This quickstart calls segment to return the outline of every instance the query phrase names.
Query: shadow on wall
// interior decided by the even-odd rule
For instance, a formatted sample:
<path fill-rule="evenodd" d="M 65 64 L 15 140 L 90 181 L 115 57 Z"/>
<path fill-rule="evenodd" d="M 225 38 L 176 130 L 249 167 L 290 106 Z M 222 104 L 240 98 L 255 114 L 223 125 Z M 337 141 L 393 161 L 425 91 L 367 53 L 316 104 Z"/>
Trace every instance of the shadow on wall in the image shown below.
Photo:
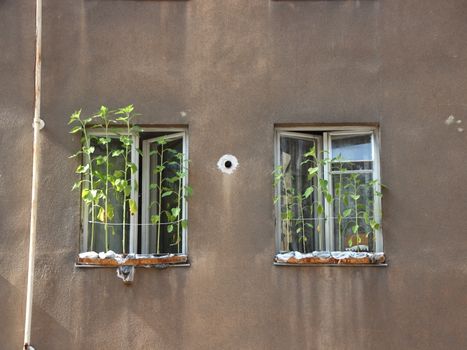
<path fill-rule="evenodd" d="M 1 309 L 2 315 L 6 315 L 13 316 L 13 318 L 1 318 L 0 325 L 0 345 L 1 349 L 21 349 L 24 329 L 24 315 L 26 291 L 21 290 L 2 277 L 0 277 L 0 299 L 2 303 Z M 47 349 L 49 350 L 69 348 L 73 339 L 69 331 L 63 327 L 60 323 L 39 307 L 36 304 L 33 308 L 32 331 L 31 341 L 33 346 L 37 349 Z M 44 336 L 44 334 L 53 334 L 53 336 Z"/>
<path fill-rule="evenodd" d="M 31 345 L 35 347 L 35 349 L 59 350 L 68 349 L 73 349 L 73 344 L 74 338 L 72 333 L 67 329 L 57 320 L 41 308 L 37 304 L 33 306 L 31 338 Z M 24 334 L 21 334 L 18 339 L 22 339 Z M 20 329 L 23 330 L 25 326 L 21 325 Z M 26 300 L 24 297 L 22 301 Z"/>
<path fill-rule="evenodd" d="M 0 346 L 5 349 L 20 349 L 23 336 L 24 322 L 23 318 L 24 316 L 25 290 L 24 292 L 20 290 L 3 277 L 0 275 L 0 300 L 2 300 L 1 312 L 3 316 L 7 315 L 7 318 L 2 317 L 0 323 Z"/>

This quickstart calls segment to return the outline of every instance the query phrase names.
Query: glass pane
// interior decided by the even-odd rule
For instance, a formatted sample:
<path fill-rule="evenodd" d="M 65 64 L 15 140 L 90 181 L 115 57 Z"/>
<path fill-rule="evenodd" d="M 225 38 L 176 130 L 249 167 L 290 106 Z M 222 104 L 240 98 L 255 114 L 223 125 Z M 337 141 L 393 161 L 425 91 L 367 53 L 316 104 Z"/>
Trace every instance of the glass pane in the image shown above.
<path fill-rule="evenodd" d="M 107 204 L 103 197 L 99 199 L 98 204 L 88 208 L 88 249 L 99 252 L 103 251 L 112 250 L 117 253 L 128 252 L 129 242 L 129 211 L 127 207 L 125 210 L 125 225 L 123 225 L 123 193 L 116 191 L 112 183 L 112 177 L 119 172 L 122 174 L 124 170 L 124 154 L 117 157 L 109 156 L 108 168 L 101 158 L 107 155 L 106 145 L 98 142 L 98 138 L 93 138 L 91 143 L 95 148 L 93 155 L 93 176 L 94 190 L 98 190 L 104 196 L 108 196 Z M 122 149 L 122 144 L 118 138 L 112 137 L 108 146 L 109 155 L 114 150 Z M 130 177 L 130 173 L 128 170 L 127 174 L 128 184 Z M 107 206 L 108 215 L 104 215 L 106 206 Z M 123 242 L 125 239 L 125 251 L 123 248 Z M 98 215 L 102 211 L 102 215 Z"/>
<path fill-rule="evenodd" d="M 334 172 L 344 172 L 355 171 L 355 170 L 359 171 L 366 170 L 371 171 L 373 168 L 373 162 L 371 161 L 365 161 L 361 162 L 332 162 L 331 166 L 331 170 Z"/>
<path fill-rule="evenodd" d="M 183 159 L 180 158 L 183 152 L 183 139 L 179 138 L 174 140 L 168 140 L 166 144 L 161 144 L 154 142 L 150 144 L 150 181 L 149 208 L 149 217 L 151 221 L 148 231 L 148 236 L 149 252 L 158 254 L 177 253 L 182 253 L 182 237 L 183 229 L 180 220 L 183 216 L 182 209 L 182 204 L 183 198 L 182 194 L 183 184 L 180 175 L 180 171 L 184 168 L 183 163 Z M 176 208 L 180 208 L 178 214 Z"/>
<path fill-rule="evenodd" d="M 332 135 L 332 158 L 340 157 L 344 160 L 349 161 L 355 161 L 372 160 L 371 134 L 367 134 L 365 135 Z"/>
<path fill-rule="evenodd" d="M 372 182 L 372 174 L 365 174 L 347 173 L 345 174 L 336 174 L 332 176 L 334 201 L 333 206 L 334 249 L 342 251 L 346 250 L 361 251 L 374 251 L 374 233 L 369 223 L 374 219 L 374 192 Z"/>
<path fill-rule="evenodd" d="M 311 252 L 315 250 L 320 250 L 320 232 L 323 232 L 323 218 L 319 218 L 316 214 L 320 198 L 317 195 L 317 181 L 316 176 L 310 179 L 308 175 L 308 169 L 317 166 L 316 156 L 306 155 L 311 149 L 317 148 L 317 140 L 309 139 L 301 139 L 286 137 L 281 137 L 280 149 L 281 149 L 280 160 L 282 168 L 280 170 L 282 176 L 280 182 L 281 194 L 280 192 L 281 214 L 281 251 L 290 251 Z M 312 188 L 314 192 L 310 192 Z"/>

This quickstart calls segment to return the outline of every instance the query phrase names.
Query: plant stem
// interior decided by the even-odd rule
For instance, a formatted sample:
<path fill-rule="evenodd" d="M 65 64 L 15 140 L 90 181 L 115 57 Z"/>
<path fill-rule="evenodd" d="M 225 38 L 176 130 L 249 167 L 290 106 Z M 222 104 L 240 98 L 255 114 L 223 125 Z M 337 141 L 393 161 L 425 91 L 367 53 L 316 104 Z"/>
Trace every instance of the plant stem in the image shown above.
<path fill-rule="evenodd" d="M 156 248 L 156 253 L 159 254 L 160 252 L 160 241 L 161 231 L 162 209 L 162 186 L 163 164 L 164 146 L 162 143 L 161 148 L 160 158 L 161 170 L 159 176 L 159 181 L 158 202 L 158 211 L 159 219 L 157 225 L 157 229 Z"/>
<path fill-rule="evenodd" d="M 355 211 L 355 225 L 358 227 L 358 209 L 357 203 L 358 199 L 354 199 Z M 355 175 L 354 180 L 354 198 L 357 198 L 358 187 L 357 184 L 357 178 Z M 358 228 L 357 229 L 355 235 L 357 246 L 357 251 L 358 249 Z"/>
<path fill-rule="evenodd" d="M 95 220 L 95 205 L 94 201 L 92 201 L 91 206 L 91 241 L 90 250 L 92 251 L 94 247 L 94 242 Z M 93 174 L 92 161 L 91 154 L 88 152 L 84 152 L 86 153 L 88 157 L 89 171 L 90 182 L 89 183 L 90 191 L 94 191 L 94 185 Z M 90 140 L 88 135 L 86 131 L 86 127 L 84 123 L 80 120 L 81 124 L 82 124 L 85 147 L 90 147 Z M 85 224 L 88 225 L 88 223 Z"/>
<path fill-rule="evenodd" d="M 342 172 L 340 172 L 339 175 L 339 187 L 338 206 L 338 235 L 339 239 L 338 246 L 339 250 L 342 250 L 343 245 L 342 242 L 342 221 L 341 204 L 341 200 L 343 191 L 342 178 Z"/>
<path fill-rule="evenodd" d="M 284 186 L 285 196 L 285 202 L 286 216 L 285 221 L 286 235 L 286 248 L 287 252 L 290 248 L 289 231 L 290 230 L 289 225 L 289 220 L 288 216 L 289 212 L 288 195 L 288 191 L 286 183 L 285 174 L 284 172 L 282 179 Z"/>
<path fill-rule="evenodd" d="M 123 210 L 123 215 L 122 224 L 123 222 L 122 231 L 122 246 L 123 252 L 125 255 L 126 251 L 126 207 L 127 197 L 126 193 L 127 179 L 128 157 L 128 145 L 129 144 L 125 143 L 124 162 L 124 180 L 123 201 L 123 205 L 122 212 Z M 128 119 L 126 120 L 127 132 L 128 137 L 130 137 L 130 134 L 129 115 L 127 115 Z"/>
<path fill-rule="evenodd" d="M 104 116 L 105 120 L 105 124 L 106 152 L 106 163 L 105 161 L 106 167 L 105 188 L 104 215 L 104 219 L 105 241 L 105 246 L 107 252 L 109 250 L 108 233 L 108 201 L 109 185 L 108 187 L 109 179 L 109 151 L 108 138 L 109 140 L 108 127 L 109 123 L 108 122 L 107 116 Z"/>
<path fill-rule="evenodd" d="M 181 222 L 180 224 L 180 219 L 181 209 L 179 213 L 177 220 L 177 253 L 180 253 L 180 228 Z M 177 203 L 177 208 L 180 209 L 180 200 L 181 193 L 182 187 L 182 178 L 183 177 L 179 176 L 178 183 Z M 183 168 L 183 153 L 180 157 L 180 164 L 179 169 L 180 173 L 183 173 L 184 169 Z"/>
<path fill-rule="evenodd" d="M 303 199 L 301 196 L 299 201 L 300 207 L 301 216 L 302 228 L 302 238 L 303 252 L 306 253 L 306 249 L 305 232 L 305 227 L 303 202 L 302 203 Z"/>

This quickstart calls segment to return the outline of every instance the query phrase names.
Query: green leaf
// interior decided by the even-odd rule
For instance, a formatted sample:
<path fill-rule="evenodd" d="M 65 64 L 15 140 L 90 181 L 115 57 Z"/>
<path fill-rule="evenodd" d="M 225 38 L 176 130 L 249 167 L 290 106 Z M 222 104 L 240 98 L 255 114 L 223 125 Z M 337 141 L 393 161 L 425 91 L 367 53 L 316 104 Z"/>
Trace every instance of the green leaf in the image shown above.
<path fill-rule="evenodd" d="M 344 218 L 350 215 L 352 210 L 350 208 L 345 210 L 344 211 L 342 215 Z"/>
<path fill-rule="evenodd" d="M 107 161 L 107 157 L 105 156 L 98 156 L 94 158 L 96 162 L 97 165 L 101 165 L 105 163 Z"/>
<path fill-rule="evenodd" d="M 353 194 L 352 193 L 351 198 L 356 201 L 357 200 L 360 198 L 360 195 L 355 195 Z"/>
<path fill-rule="evenodd" d="M 108 202 L 107 209 L 107 215 L 106 215 L 108 220 L 112 220 L 114 216 L 114 207 L 109 203 Z"/>
<path fill-rule="evenodd" d="M 364 212 L 363 216 L 364 220 L 365 223 L 368 224 L 370 223 L 369 215 L 368 212 Z"/>
<path fill-rule="evenodd" d="M 312 177 L 316 174 L 318 173 L 319 169 L 319 167 L 311 167 L 313 168 L 309 168 L 308 170 L 308 174 L 311 178 Z"/>
<path fill-rule="evenodd" d="M 359 226 L 360 225 L 356 224 L 352 226 L 352 231 L 355 235 L 356 234 L 359 228 Z"/>
<path fill-rule="evenodd" d="M 189 197 L 192 196 L 193 191 L 192 187 L 188 186 L 185 186 L 184 191 L 185 189 L 185 197 Z"/>
<path fill-rule="evenodd" d="M 135 126 L 132 126 L 130 130 L 133 134 L 137 134 L 143 131 L 143 129 L 137 125 L 133 125 Z"/>
<path fill-rule="evenodd" d="M 319 205 L 318 203 L 317 210 L 318 215 L 322 215 L 322 214 L 324 211 L 323 205 L 320 203 Z"/>
<path fill-rule="evenodd" d="M 328 184 L 328 181 L 325 179 L 320 178 L 319 181 L 320 186 L 324 188 L 327 188 Z"/>
<path fill-rule="evenodd" d="M 273 204 L 277 204 L 278 200 L 279 202 L 280 196 L 274 196 L 273 199 Z"/>
<path fill-rule="evenodd" d="M 161 197 L 163 198 L 164 197 L 170 196 L 173 192 L 174 191 L 167 191 L 163 193 L 162 193 Z"/>
<path fill-rule="evenodd" d="M 378 230 L 380 228 L 380 224 L 375 221 L 376 220 L 371 220 L 370 223 L 370 227 L 374 230 Z"/>
<path fill-rule="evenodd" d="M 82 128 L 79 124 L 78 126 L 74 126 L 71 130 L 70 133 L 73 134 L 77 133 L 82 130 Z"/>
<path fill-rule="evenodd" d="M 131 137 L 130 137 L 126 135 L 122 135 L 121 137 L 120 135 L 120 140 L 124 146 L 130 146 L 132 144 L 132 140 Z"/>
<path fill-rule="evenodd" d="M 333 199 L 332 195 L 328 192 L 325 194 L 326 201 L 329 203 L 332 203 Z"/>
<path fill-rule="evenodd" d="M 159 138 L 156 142 L 160 145 L 164 145 L 167 144 L 167 141 L 165 137 L 163 137 Z"/>
<path fill-rule="evenodd" d="M 70 117 L 68 124 L 71 124 L 76 121 L 80 119 L 81 110 L 77 111 L 75 111 Z"/>
<path fill-rule="evenodd" d="M 283 220 L 291 220 L 293 218 L 293 214 L 292 211 L 288 210 L 286 212 L 282 212 L 281 216 Z"/>
<path fill-rule="evenodd" d="M 316 150 L 314 145 L 313 148 L 312 146 L 308 152 L 303 155 L 306 157 L 316 157 Z"/>
<path fill-rule="evenodd" d="M 184 229 L 186 229 L 188 225 L 188 224 L 187 220 L 182 220 L 181 223 L 181 227 Z"/>
<path fill-rule="evenodd" d="M 311 186 L 307 188 L 304 193 L 304 198 L 306 198 L 310 197 L 311 193 L 312 194 L 314 190 L 315 189 Z"/>
<path fill-rule="evenodd" d="M 156 166 L 153 170 L 153 173 L 156 174 L 163 171 L 166 168 L 162 165 L 160 165 Z"/>
<path fill-rule="evenodd" d="M 124 154 L 125 150 L 121 149 L 117 150 L 115 150 L 111 152 L 111 156 L 113 157 L 117 157 L 123 154 Z"/>
<path fill-rule="evenodd" d="M 83 147 L 83 153 L 87 154 L 91 154 L 94 153 L 95 149 L 95 147 L 91 146 L 89 147 Z"/>
<path fill-rule="evenodd" d="M 181 208 L 172 208 L 171 211 L 172 214 L 176 219 L 179 215 L 181 210 L 179 209 Z"/>
<path fill-rule="evenodd" d="M 131 194 L 131 187 L 126 181 L 123 188 L 123 190 L 125 197 L 129 197 Z"/>
<path fill-rule="evenodd" d="M 153 224 L 157 224 L 160 220 L 160 216 L 158 215 L 152 215 L 151 218 L 151 223 Z"/>
<path fill-rule="evenodd" d="M 81 174 L 86 173 L 89 169 L 89 164 L 85 164 L 87 165 L 82 166 L 84 165 L 77 166 L 79 167 L 76 169 L 76 173 Z"/>
<path fill-rule="evenodd" d="M 82 154 L 82 151 L 79 151 L 74 154 L 68 157 L 70 159 L 77 157 L 78 155 Z"/>
<path fill-rule="evenodd" d="M 87 199 L 87 196 L 88 198 L 90 192 L 89 189 L 83 189 L 81 193 L 81 195 L 83 200 Z"/>
<path fill-rule="evenodd" d="M 171 223 L 169 226 L 168 224 L 167 231 L 169 233 L 171 233 L 173 231 L 174 227 Z"/>
<path fill-rule="evenodd" d="M 108 112 L 108 108 L 105 106 L 101 106 L 99 112 L 100 115 L 104 117 L 107 116 Z"/>
<path fill-rule="evenodd" d="M 128 165 L 128 166 L 130 169 L 132 174 L 136 173 L 137 169 L 137 168 L 136 164 L 130 162 Z"/>
<path fill-rule="evenodd" d="M 99 210 L 97 217 L 98 220 L 102 222 L 105 222 L 105 212 L 104 208 L 101 207 Z"/>
<path fill-rule="evenodd" d="M 113 174 L 114 177 L 117 178 L 123 178 L 125 174 L 124 171 L 120 170 L 115 170 Z"/>
<path fill-rule="evenodd" d="M 120 108 L 117 110 L 116 114 L 129 114 L 134 111 L 134 107 L 131 103 L 130 105 Z"/>
<path fill-rule="evenodd" d="M 103 145 L 108 144 L 111 142 L 111 138 L 109 137 L 99 137 L 98 139 L 98 143 Z"/>
<path fill-rule="evenodd" d="M 137 204 L 135 200 L 131 199 L 128 200 L 130 213 L 131 215 L 135 215 L 137 212 Z"/>
<path fill-rule="evenodd" d="M 72 191 L 80 188 L 81 186 L 81 181 L 74 183 L 72 189 Z"/>

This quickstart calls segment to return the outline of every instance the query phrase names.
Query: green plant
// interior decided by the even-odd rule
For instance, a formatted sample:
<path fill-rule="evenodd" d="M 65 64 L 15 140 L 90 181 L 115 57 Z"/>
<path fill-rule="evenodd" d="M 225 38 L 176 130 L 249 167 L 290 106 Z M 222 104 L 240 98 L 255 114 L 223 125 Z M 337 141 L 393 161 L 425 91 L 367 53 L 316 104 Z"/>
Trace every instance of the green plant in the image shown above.
<path fill-rule="evenodd" d="M 123 252 L 125 253 L 126 241 L 127 234 L 126 227 L 126 221 L 127 203 L 129 209 L 130 215 L 135 215 L 137 212 L 137 204 L 135 200 L 131 198 L 131 193 L 134 188 L 131 186 L 137 186 L 137 180 L 131 181 L 131 177 L 137 172 L 137 165 L 130 161 L 129 159 L 133 141 L 132 135 L 139 132 L 139 126 L 132 126 L 134 116 L 133 112 L 135 108 L 131 105 L 115 110 L 116 122 L 120 122 L 124 124 L 126 134 L 120 135 L 119 139 L 123 148 L 115 150 L 111 153 L 112 157 L 117 157 L 122 156 L 124 162 L 123 171 L 116 171 L 110 179 L 112 185 L 119 194 L 120 192 L 123 198 L 122 213 L 123 224 L 122 241 Z"/>
<path fill-rule="evenodd" d="M 72 157 L 82 156 L 82 163 L 75 169 L 80 179 L 74 183 L 73 190 L 80 189 L 86 217 L 91 217 L 85 222 L 88 241 L 86 248 L 90 250 L 101 249 L 107 251 L 111 249 L 127 253 L 130 232 L 128 218 L 138 214 L 138 203 L 134 194 L 138 192 L 138 177 L 137 177 L 139 158 L 143 153 L 136 142 L 138 136 L 144 135 L 141 128 L 134 124 L 134 107 L 130 105 L 113 111 L 103 105 L 96 114 L 84 118 L 80 111 L 73 113 L 69 122 L 72 134 L 81 133 L 81 147 Z M 181 251 L 181 235 L 188 223 L 182 212 L 185 200 L 193 191 L 186 183 L 188 161 L 182 151 L 170 147 L 170 134 L 158 137 L 156 142 L 158 147 L 146 156 L 156 158 L 156 165 L 152 171 L 157 177 L 157 181 L 149 186 L 149 191 L 153 191 L 157 197 L 147 210 L 156 208 L 156 213 L 150 217 L 151 224 L 156 226 L 155 253 L 161 253 L 161 235 L 165 233 L 174 236 L 171 245 L 177 246 L 177 252 Z M 154 133 L 148 133 L 147 139 Z"/>
<path fill-rule="evenodd" d="M 81 175 L 80 180 L 74 183 L 72 190 L 83 188 L 81 192 L 81 197 L 84 203 L 88 206 L 90 206 L 91 220 L 91 242 L 90 249 L 93 250 L 94 246 L 96 210 L 101 193 L 95 187 L 93 163 L 92 155 L 96 149 L 91 144 L 91 138 L 88 132 L 88 127 L 95 117 L 81 117 L 81 110 L 72 113 L 68 124 L 75 124 L 69 132 L 73 134 L 78 133 L 82 133 L 81 144 L 81 149 L 70 157 L 71 158 L 76 157 L 82 154 L 85 165 L 80 164 L 77 168 L 76 173 Z"/>
<path fill-rule="evenodd" d="M 177 245 L 177 252 L 180 252 L 181 233 L 183 229 L 187 227 L 187 220 L 181 218 L 182 208 L 182 198 L 186 198 L 191 195 L 192 191 L 191 187 L 184 184 L 184 180 L 187 176 L 187 165 L 188 161 L 182 152 L 168 146 L 170 140 L 165 136 L 161 136 L 156 140 L 157 148 L 149 153 L 157 157 L 157 164 L 152 171 L 157 175 L 157 183 L 150 183 L 150 189 L 156 191 L 157 195 L 157 199 L 150 204 L 150 209 L 155 208 L 155 214 L 151 215 L 151 223 L 156 225 L 155 238 L 155 250 L 157 254 L 160 254 L 161 245 L 162 227 L 166 225 L 166 230 L 168 234 L 172 234 L 174 238 L 171 246 Z"/>
<path fill-rule="evenodd" d="M 360 233 L 362 229 L 367 237 L 372 236 L 374 232 L 380 228 L 380 224 L 373 215 L 374 207 L 374 197 L 380 197 L 382 193 L 377 190 L 380 186 L 379 181 L 366 179 L 361 174 L 348 171 L 345 160 L 340 156 L 331 159 L 325 152 L 318 153 L 315 147 L 311 147 L 304 155 L 300 163 L 301 171 L 307 174 L 306 184 L 299 192 L 292 185 L 294 178 L 281 164 L 274 169 L 274 187 L 281 190 L 276 192 L 274 203 L 281 202 L 281 229 L 284 238 L 283 242 L 285 250 L 291 250 L 293 232 L 299 235 L 300 248 L 301 252 L 307 252 L 306 241 L 314 235 L 323 233 L 322 225 L 328 220 L 334 220 L 334 233 L 337 237 L 336 246 L 343 251 L 343 238 L 350 236 L 347 242 L 349 248 L 353 247 L 353 238 L 355 238 L 357 247 L 361 242 Z M 333 213 L 331 217 L 326 216 L 324 202 L 327 203 Z M 331 169 L 335 168 L 337 175 L 333 175 Z M 305 211 L 311 216 L 306 218 Z M 332 186 L 328 179 L 332 179 Z M 305 210 L 308 205 L 309 211 Z"/>

